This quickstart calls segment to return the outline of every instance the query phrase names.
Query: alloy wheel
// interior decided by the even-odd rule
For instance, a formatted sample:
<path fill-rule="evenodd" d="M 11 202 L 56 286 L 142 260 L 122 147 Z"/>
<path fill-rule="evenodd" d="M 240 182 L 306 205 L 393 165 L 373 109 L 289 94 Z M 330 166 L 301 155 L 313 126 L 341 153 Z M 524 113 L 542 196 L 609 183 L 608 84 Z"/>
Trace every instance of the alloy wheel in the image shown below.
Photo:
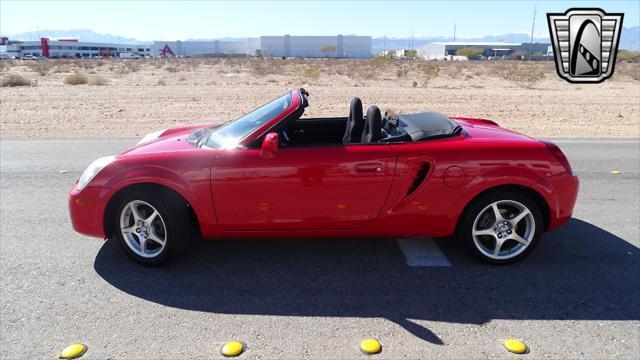
<path fill-rule="evenodd" d="M 167 231 L 165 223 L 160 214 L 154 207 L 145 201 L 137 200 L 133 200 L 126 204 L 121 211 L 120 220 L 120 230 L 123 238 L 128 247 L 136 254 L 145 258 L 153 258 L 161 254 L 166 245 L 167 235 Z"/>
<path fill-rule="evenodd" d="M 498 260 L 508 260 L 513 258 L 524 252 L 531 243 L 535 234 L 535 220 L 533 214 L 526 206 L 519 202 L 512 200 L 500 200 L 492 203 L 479 212 L 474 221 L 472 229 L 472 233 L 473 241 L 477 249 L 485 256 L 491 259 Z"/>

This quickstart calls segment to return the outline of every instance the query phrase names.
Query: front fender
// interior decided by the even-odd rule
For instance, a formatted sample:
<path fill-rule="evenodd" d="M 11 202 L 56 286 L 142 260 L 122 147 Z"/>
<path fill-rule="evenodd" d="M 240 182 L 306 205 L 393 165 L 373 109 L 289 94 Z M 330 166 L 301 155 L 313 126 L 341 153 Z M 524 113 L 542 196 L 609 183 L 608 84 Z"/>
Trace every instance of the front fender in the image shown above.
<path fill-rule="evenodd" d="M 200 225 L 201 234 L 205 237 L 220 237 L 222 233 L 217 225 L 216 216 L 212 202 L 209 171 L 209 167 L 203 167 L 201 171 L 186 170 L 181 172 L 174 171 L 166 167 L 155 165 L 139 165 L 135 166 L 117 166 L 101 185 L 100 197 L 106 206 L 116 193 L 130 186 L 144 184 L 154 184 L 163 186 L 176 192 L 188 202 L 192 208 Z"/>

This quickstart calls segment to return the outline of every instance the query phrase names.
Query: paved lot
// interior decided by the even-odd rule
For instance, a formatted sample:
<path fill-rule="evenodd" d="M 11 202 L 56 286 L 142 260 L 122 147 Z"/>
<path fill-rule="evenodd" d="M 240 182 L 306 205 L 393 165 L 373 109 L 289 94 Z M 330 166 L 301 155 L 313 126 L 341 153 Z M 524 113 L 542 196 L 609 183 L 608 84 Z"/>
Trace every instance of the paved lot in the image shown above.
<path fill-rule="evenodd" d="M 237 339 L 248 343 L 248 351 L 240 358 L 367 358 L 356 349 L 360 339 L 371 337 L 381 340 L 384 351 L 373 358 L 449 358 L 516 357 L 501 348 L 503 338 L 521 338 L 532 348 L 528 358 L 558 357 L 630 358 L 640 353 L 640 143 L 636 141 L 559 141 L 583 182 L 574 218 L 567 226 L 546 235 L 536 251 L 522 263 L 506 267 L 485 266 L 468 258 L 461 247 L 446 238 L 436 241 L 450 267 L 409 267 L 396 241 L 228 241 L 203 243 L 188 256 L 163 268 L 153 269 L 137 266 L 122 255 L 116 244 L 78 235 L 70 228 L 65 197 L 72 182 L 92 159 L 116 152 L 134 141 L 1 141 L 0 194 L 0 358 L 55 358 L 68 343 L 80 341 L 90 345 L 85 358 L 220 358 L 218 347 L 226 340 Z M 611 175 L 610 170 L 621 170 L 621 175 Z"/>

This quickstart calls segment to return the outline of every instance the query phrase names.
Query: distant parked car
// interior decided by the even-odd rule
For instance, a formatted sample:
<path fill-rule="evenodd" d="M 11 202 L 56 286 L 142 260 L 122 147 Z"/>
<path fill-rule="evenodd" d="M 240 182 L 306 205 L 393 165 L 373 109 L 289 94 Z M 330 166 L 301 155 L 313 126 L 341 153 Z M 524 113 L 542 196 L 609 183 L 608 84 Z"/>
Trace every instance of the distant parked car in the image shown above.
<path fill-rule="evenodd" d="M 137 59 L 140 57 L 137 53 L 127 52 L 121 52 L 120 54 L 119 52 L 119 57 L 123 59 Z"/>
<path fill-rule="evenodd" d="M 578 180 L 564 154 L 555 144 L 536 140 L 503 128 L 489 120 L 446 116 L 433 112 L 399 115 L 386 111 L 383 117 L 378 107 L 371 104 L 364 117 L 361 99 L 353 97 L 348 117 L 326 118 L 301 118 L 308 104 L 308 92 L 298 88 L 223 126 L 190 126 L 158 131 L 147 135 L 135 146 L 116 155 L 97 159 L 84 172 L 70 192 L 69 203 L 72 225 L 77 232 L 93 236 L 114 238 L 132 259 L 146 265 L 160 264 L 186 247 L 195 234 L 206 238 L 335 237 L 458 237 L 476 257 L 489 263 L 506 264 L 524 258 L 539 242 L 543 232 L 561 226 L 571 217 L 578 190 Z"/>

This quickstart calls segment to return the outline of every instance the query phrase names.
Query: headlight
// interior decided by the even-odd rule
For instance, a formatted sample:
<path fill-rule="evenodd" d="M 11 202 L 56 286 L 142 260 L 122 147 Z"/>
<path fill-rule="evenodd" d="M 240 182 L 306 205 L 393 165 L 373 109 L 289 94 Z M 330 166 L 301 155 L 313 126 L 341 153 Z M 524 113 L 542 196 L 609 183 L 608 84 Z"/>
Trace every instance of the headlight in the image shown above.
<path fill-rule="evenodd" d="M 77 186 L 77 190 L 81 190 L 104 168 L 108 165 L 114 160 L 115 156 L 108 156 L 97 159 L 90 164 L 85 170 L 82 174 L 78 182 Z"/>
<path fill-rule="evenodd" d="M 157 138 L 161 136 L 164 131 L 165 133 L 166 129 L 162 129 L 151 133 L 149 133 L 146 135 L 137 143 L 138 145 L 143 143 L 148 142 Z"/>

